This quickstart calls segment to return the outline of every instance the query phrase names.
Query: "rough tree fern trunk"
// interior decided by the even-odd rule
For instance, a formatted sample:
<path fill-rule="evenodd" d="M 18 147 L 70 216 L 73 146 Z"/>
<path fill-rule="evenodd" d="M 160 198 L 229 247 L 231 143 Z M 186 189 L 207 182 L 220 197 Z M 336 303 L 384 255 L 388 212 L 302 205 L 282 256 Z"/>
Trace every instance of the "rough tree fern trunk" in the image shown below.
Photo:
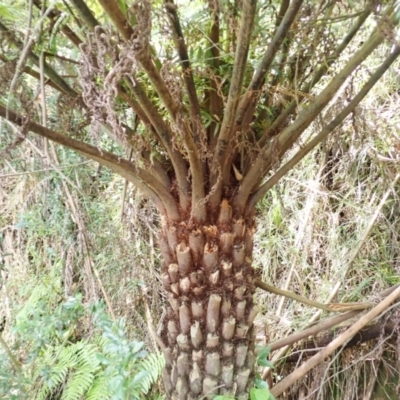
<path fill-rule="evenodd" d="M 163 375 L 165 387 L 168 399 L 198 399 L 203 396 L 211 400 L 218 394 L 227 394 L 234 395 L 239 399 L 247 399 L 249 390 L 252 384 L 255 360 L 254 351 L 253 323 L 257 310 L 253 303 L 254 283 L 255 273 L 251 266 L 254 226 L 254 220 L 247 221 L 243 218 L 232 219 L 232 212 L 227 200 L 223 200 L 218 216 L 201 225 L 194 224 L 188 219 L 175 224 L 164 223 L 160 237 L 160 245 L 164 259 L 162 279 L 169 300 L 162 338 L 167 347 L 165 351 L 166 365 Z"/>

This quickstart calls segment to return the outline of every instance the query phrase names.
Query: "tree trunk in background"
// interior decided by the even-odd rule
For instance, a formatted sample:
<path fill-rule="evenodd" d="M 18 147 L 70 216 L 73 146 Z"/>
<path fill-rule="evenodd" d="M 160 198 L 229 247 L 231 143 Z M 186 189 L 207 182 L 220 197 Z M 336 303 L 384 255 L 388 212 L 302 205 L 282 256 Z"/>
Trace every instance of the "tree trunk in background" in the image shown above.
<path fill-rule="evenodd" d="M 253 384 L 255 361 L 254 348 L 253 321 L 257 313 L 253 300 L 255 272 L 251 266 L 254 226 L 254 219 L 249 221 L 244 218 L 232 219 L 232 212 L 227 200 L 223 200 L 219 215 L 200 226 L 188 219 L 177 223 L 169 223 L 164 220 L 159 240 L 164 261 L 162 279 L 168 298 L 169 304 L 163 328 L 162 338 L 167 347 L 165 351 L 166 366 L 163 375 L 167 398 L 180 400 L 205 398 L 212 399 L 219 394 L 229 394 L 239 399 L 247 399 L 250 388 Z"/>

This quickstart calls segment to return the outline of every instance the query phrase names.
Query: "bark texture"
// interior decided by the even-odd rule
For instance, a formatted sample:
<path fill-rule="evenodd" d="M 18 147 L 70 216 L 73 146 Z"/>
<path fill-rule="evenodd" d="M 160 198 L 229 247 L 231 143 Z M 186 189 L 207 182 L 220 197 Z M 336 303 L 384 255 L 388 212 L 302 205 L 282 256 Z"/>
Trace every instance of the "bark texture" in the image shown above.
<path fill-rule="evenodd" d="M 247 399 L 252 384 L 255 359 L 254 351 L 253 322 L 257 313 L 253 300 L 255 272 L 251 266 L 254 226 L 254 220 L 245 222 L 244 218 L 232 219 L 232 210 L 227 200 L 223 200 L 219 213 L 213 221 L 200 225 L 188 220 L 175 223 L 164 221 L 159 240 L 164 260 L 162 279 L 163 285 L 167 293 L 169 304 L 162 334 L 162 338 L 166 346 L 165 354 L 166 364 L 163 375 L 167 399 L 180 400 L 205 398 L 212 399 L 219 394 L 231 395 L 239 399 Z"/>

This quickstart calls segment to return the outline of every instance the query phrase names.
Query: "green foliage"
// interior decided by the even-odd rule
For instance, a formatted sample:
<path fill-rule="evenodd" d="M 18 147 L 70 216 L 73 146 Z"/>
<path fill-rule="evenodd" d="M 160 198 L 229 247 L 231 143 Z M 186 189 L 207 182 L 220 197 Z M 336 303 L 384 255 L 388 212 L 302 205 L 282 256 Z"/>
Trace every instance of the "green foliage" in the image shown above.
<path fill-rule="evenodd" d="M 42 351 L 48 344 L 53 343 L 59 344 L 67 338 L 71 337 L 73 333 L 73 328 L 78 322 L 84 311 L 81 303 L 81 299 L 79 295 L 75 298 L 69 298 L 66 302 L 59 305 L 54 309 L 51 302 L 58 298 L 56 288 L 49 283 L 42 283 L 33 290 L 32 294 L 25 305 L 17 316 L 14 330 L 22 342 L 29 343 L 29 354 L 32 359 Z"/>
<path fill-rule="evenodd" d="M 28 397 L 26 394 L 26 387 L 28 387 L 31 382 L 30 378 L 20 374 L 16 374 L 13 368 L 7 355 L 0 350 L 0 366 L 1 364 L 0 373 L 0 399 L 18 400 L 27 399 Z"/>
<path fill-rule="evenodd" d="M 146 394 L 150 389 L 152 384 L 158 380 L 164 367 L 165 361 L 163 355 L 160 353 L 149 353 L 147 357 L 142 360 L 141 365 L 141 369 L 148 372 L 147 377 L 146 375 L 142 381 L 142 389 Z"/>
<path fill-rule="evenodd" d="M 253 400 L 271 400 L 274 398 L 271 394 L 268 389 L 264 389 L 252 388 L 250 392 L 250 399 Z"/>
<path fill-rule="evenodd" d="M 250 400 L 275 400 L 275 397 L 271 394 L 267 383 L 258 376 L 256 380 L 255 381 L 255 387 L 250 390 Z"/>
<path fill-rule="evenodd" d="M 268 355 L 269 355 L 271 350 L 269 346 L 264 346 L 266 347 L 262 347 L 258 353 L 257 360 L 257 365 L 260 366 L 272 368 L 274 368 L 273 364 L 267 359 Z"/>
<path fill-rule="evenodd" d="M 16 346 L 27 350 L 25 362 L 22 366 L 20 375 L 13 377 L 12 368 L 4 354 L 0 353 L 0 360 L 2 364 L 0 371 L 0 398 L 27 398 L 29 393 L 35 393 L 35 399 L 44 400 L 54 396 L 62 400 L 94 399 L 140 399 L 142 394 L 149 394 L 154 383 L 159 379 L 164 363 L 161 353 L 149 353 L 143 349 L 144 343 L 127 338 L 124 320 L 110 321 L 101 303 L 93 305 L 88 310 L 83 307 L 80 296 L 68 299 L 54 308 L 52 302 L 57 296 L 57 287 L 46 282 L 35 287 L 26 303 L 17 316 L 15 325 L 13 329 L 18 339 Z M 93 318 L 95 326 L 95 335 L 90 339 L 79 339 L 76 334 L 84 318 Z M 18 394 L 13 397 L 11 393 Z"/>
<path fill-rule="evenodd" d="M 51 346 L 47 347 L 44 353 L 37 362 L 37 375 L 43 383 L 36 397 L 39 400 L 45 400 L 54 389 L 58 389 L 61 384 L 63 386 L 61 400 L 78 400 L 91 388 L 96 377 L 97 372 L 100 370 L 100 362 L 97 356 L 97 350 L 96 346 L 85 341 L 81 341 L 64 347 L 60 346 Z"/>
<path fill-rule="evenodd" d="M 107 387 L 112 394 L 111 399 L 122 399 L 131 396 L 138 399 L 141 393 L 148 393 L 153 383 L 157 381 L 164 366 L 164 360 L 161 353 L 154 353 L 149 355 L 143 348 L 144 343 L 135 341 L 129 341 L 125 332 L 125 324 L 123 320 L 119 320 L 115 322 L 110 322 L 101 305 L 96 305 L 91 308 L 94 314 L 95 322 L 102 332 L 103 345 L 101 353 L 98 356 L 104 369 L 100 379 L 105 379 L 108 383 Z M 96 386 L 101 386 L 102 382 L 97 382 Z"/>
<path fill-rule="evenodd" d="M 0 5 L 0 17 L 5 20 L 7 21 L 18 22 L 22 21 L 20 20 L 27 17 L 27 14 L 23 7 L 21 7 L 23 3 L 20 1 L 18 1 L 2 0 L 1 4 Z"/>
<path fill-rule="evenodd" d="M 261 378 L 260 374 L 257 373 L 254 383 L 255 387 L 250 390 L 250 400 L 275 400 L 274 396 L 270 392 L 268 384 Z M 271 350 L 269 346 L 265 346 L 258 349 L 257 364 L 258 366 L 265 367 L 274 368 L 274 366 L 267 358 L 269 355 Z"/>

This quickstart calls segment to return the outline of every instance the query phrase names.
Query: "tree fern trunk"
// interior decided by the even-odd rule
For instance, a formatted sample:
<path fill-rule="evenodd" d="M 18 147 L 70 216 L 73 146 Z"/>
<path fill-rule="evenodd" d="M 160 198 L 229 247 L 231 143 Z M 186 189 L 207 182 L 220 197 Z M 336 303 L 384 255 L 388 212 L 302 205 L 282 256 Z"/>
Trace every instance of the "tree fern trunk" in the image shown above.
<path fill-rule="evenodd" d="M 241 399 L 247 399 L 254 375 L 254 345 L 252 324 L 257 312 L 253 303 L 254 283 L 255 273 L 251 266 L 251 258 L 253 242 L 254 221 L 243 218 L 233 219 L 230 204 L 225 200 L 221 203 L 220 214 L 200 227 L 188 219 L 171 225 L 165 220 L 160 238 L 160 245 L 164 259 L 162 279 L 169 301 L 162 337 L 167 347 L 165 351 L 166 365 L 163 375 L 167 398 L 180 400 L 206 398 L 211 399 L 220 394 L 229 394 Z"/>

